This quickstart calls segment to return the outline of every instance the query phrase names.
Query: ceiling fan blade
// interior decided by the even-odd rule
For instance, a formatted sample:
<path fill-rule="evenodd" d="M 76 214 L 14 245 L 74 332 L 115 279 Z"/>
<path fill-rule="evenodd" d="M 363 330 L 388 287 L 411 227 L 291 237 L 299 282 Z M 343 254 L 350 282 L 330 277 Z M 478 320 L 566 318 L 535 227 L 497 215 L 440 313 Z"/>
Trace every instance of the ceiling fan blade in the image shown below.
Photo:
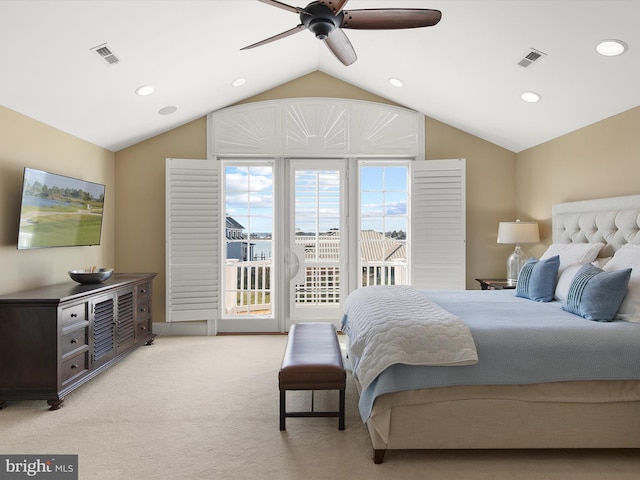
<path fill-rule="evenodd" d="M 305 14 L 310 15 L 305 9 L 299 7 L 291 6 L 282 2 L 275 0 L 258 0 L 263 3 L 295 13 L 301 14 Z"/>
<path fill-rule="evenodd" d="M 267 44 L 280 39 L 285 38 L 306 29 L 307 28 L 304 24 L 300 24 L 295 27 L 291 29 L 256 43 L 249 45 L 245 47 L 241 48 L 241 50 L 245 50 L 250 49 Z"/>
<path fill-rule="evenodd" d="M 357 56 L 351 43 L 345 33 L 340 28 L 335 28 L 324 41 L 327 46 L 332 53 L 346 66 L 353 64 L 357 60 Z"/>
<path fill-rule="evenodd" d="M 344 17 L 340 27 L 354 29 L 397 29 L 414 28 L 432 26 L 436 24 L 440 21 L 442 15 L 439 10 L 425 9 L 365 9 L 361 10 L 355 10 L 343 11 Z"/>
<path fill-rule="evenodd" d="M 320 0 L 317 2 L 325 6 L 330 9 L 334 15 L 338 14 L 344 7 L 347 4 L 348 0 Z"/>

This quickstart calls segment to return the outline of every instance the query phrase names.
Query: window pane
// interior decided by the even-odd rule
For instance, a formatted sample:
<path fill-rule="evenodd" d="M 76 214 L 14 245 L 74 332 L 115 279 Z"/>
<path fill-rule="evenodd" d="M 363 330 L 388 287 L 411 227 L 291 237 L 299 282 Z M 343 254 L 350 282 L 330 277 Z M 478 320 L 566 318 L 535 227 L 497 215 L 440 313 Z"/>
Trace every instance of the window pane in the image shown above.
<path fill-rule="evenodd" d="M 248 167 L 227 167 L 225 174 L 225 180 L 226 188 L 227 192 L 246 192 L 248 189 Z"/>
<path fill-rule="evenodd" d="M 379 191 L 383 189 L 383 175 L 384 169 L 381 167 L 366 167 L 361 169 L 360 175 L 361 179 L 361 191 L 365 192 L 369 190 L 375 191 Z"/>
<path fill-rule="evenodd" d="M 382 217 L 384 212 L 384 194 L 381 192 L 362 192 L 361 197 L 361 217 Z"/>
<path fill-rule="evenodd" d="M 408 172 L 407 167 L 385 167 L 385 189 L 388 190 L 407 191 Z"/>
<path fill-rule="evenodd" d="M 403 216 L 407 216 L 407 192 L 387 192 L 385 195 L 385 215 Z"/>
<path fill-rule="evenodd" d="M 363 219 L 361 222 L 361 231 L 366 231 L 370 230 L 382 234 L 384 231 L 384 226 L 382 218 L 372 218 L 370 219 Z"/>

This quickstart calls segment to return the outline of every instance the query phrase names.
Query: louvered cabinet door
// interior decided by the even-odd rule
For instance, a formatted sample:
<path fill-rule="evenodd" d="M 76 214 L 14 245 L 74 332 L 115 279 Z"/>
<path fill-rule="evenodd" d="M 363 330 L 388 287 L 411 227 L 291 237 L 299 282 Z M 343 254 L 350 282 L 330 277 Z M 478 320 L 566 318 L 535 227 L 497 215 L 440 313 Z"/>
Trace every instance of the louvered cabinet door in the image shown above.
<path fill-rule="evenodd" d="M 122 351 L 132 346 L 135 342 L 135 300 L 133 287 L 118 290 L 113 293 L 97 298 L 92 302 L 93 337 L 92 361 L 94 367 L 101 365 Z"/>
<path fill-rule="evenodd" d="M 116 316 L 116 303 L 114 294 L 110 294 L 93 299 L 91 303 L 92 329 L 92 364 L 94 368 L 103 364 L 115 355 L 116 351 L 116 345 L 114 331 Z"/>
<path fill-rule="evenodd" d="M 134 291 L 132 287 L 116 292 L 117 302 L 117 316 L 115 324 L 116 352 L 122 351 L 135 343 L 135 312 Z"/>

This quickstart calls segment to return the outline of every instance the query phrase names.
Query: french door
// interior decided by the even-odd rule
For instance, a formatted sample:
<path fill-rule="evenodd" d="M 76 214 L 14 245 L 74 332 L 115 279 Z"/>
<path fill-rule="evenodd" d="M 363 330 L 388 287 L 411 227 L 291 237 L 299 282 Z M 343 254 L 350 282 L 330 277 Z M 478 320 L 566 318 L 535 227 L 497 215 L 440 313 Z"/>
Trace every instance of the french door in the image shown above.
<path fill-rule="evenodd" d="M 311 160 L 291 159 L 287 169 L 287 187 L 286 191 L 287 219 L 285 245 L 285 273 L 287 277 L 287 288 L 288 326 L 293 323 L 318 320 L 340 322 L 341 304 L 347 293 L 349 273 L 345 254 L 348 245 L 347 202 L 345 183 L 346 160 L 315 159 Z"/>
<path fill-rule="evenodd" d="M 223 274 L 222 317 L 221 321 L 222 331 L 249 332 L 276 332 L 282 328 L 278 319 L 280 307 L 278 282 L 282 255 L 278 246 L 281 236 L 277 227 L 279 215 L 280 195 L 280 184 L 276 181 L 277 175 L 275 161 L 239 160 L 223 162 L 224 182 L 223 189 L 224 193 L 223 202 L 225 237 L 223 243 Z"/>
<path fill-rule="evenodd" d="M 272 331 L 287 330 L 292 323 L 319 320 L 339 323 L 342 303 L 348 290 L 348 272 L 345 253 L 348 238 L 346 221 L 345 184 L 347 159 L 279 159 L 279 161 L 241 160 L 223 162 L 225 226 L 223 280 L 222 331 Z"/>
<path fill-rule="evenodd" d="M 288 330 L 291 324 L 310 321 L 340 322 L 343 303 L 350 290 L 370 285 L 410 284 L 409 256 L 408 252 L 410 163 L 405 161 L 362 160 L 333 158 L 298 159 L 283 158 L 275 160 L 241 160 L 224 162 L 224 210 L 226 218 L 223 310 L 223 331 L 269 331 Z"/>

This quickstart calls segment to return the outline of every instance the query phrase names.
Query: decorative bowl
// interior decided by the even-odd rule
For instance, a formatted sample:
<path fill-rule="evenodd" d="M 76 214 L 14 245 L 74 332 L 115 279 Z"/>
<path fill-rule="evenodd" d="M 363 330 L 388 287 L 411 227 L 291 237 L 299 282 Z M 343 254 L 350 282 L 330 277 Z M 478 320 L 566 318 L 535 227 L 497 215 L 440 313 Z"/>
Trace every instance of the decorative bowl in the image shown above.
<path fill-rule="evenodd" d="M 68 271 L 69 276 L 75 281 L 79 283 L 84 284 L 100 283 L 110 278 L 114 270 L 110 268 L 99 268 L 92 271 L 84 270 L 72 270 Z"/>

